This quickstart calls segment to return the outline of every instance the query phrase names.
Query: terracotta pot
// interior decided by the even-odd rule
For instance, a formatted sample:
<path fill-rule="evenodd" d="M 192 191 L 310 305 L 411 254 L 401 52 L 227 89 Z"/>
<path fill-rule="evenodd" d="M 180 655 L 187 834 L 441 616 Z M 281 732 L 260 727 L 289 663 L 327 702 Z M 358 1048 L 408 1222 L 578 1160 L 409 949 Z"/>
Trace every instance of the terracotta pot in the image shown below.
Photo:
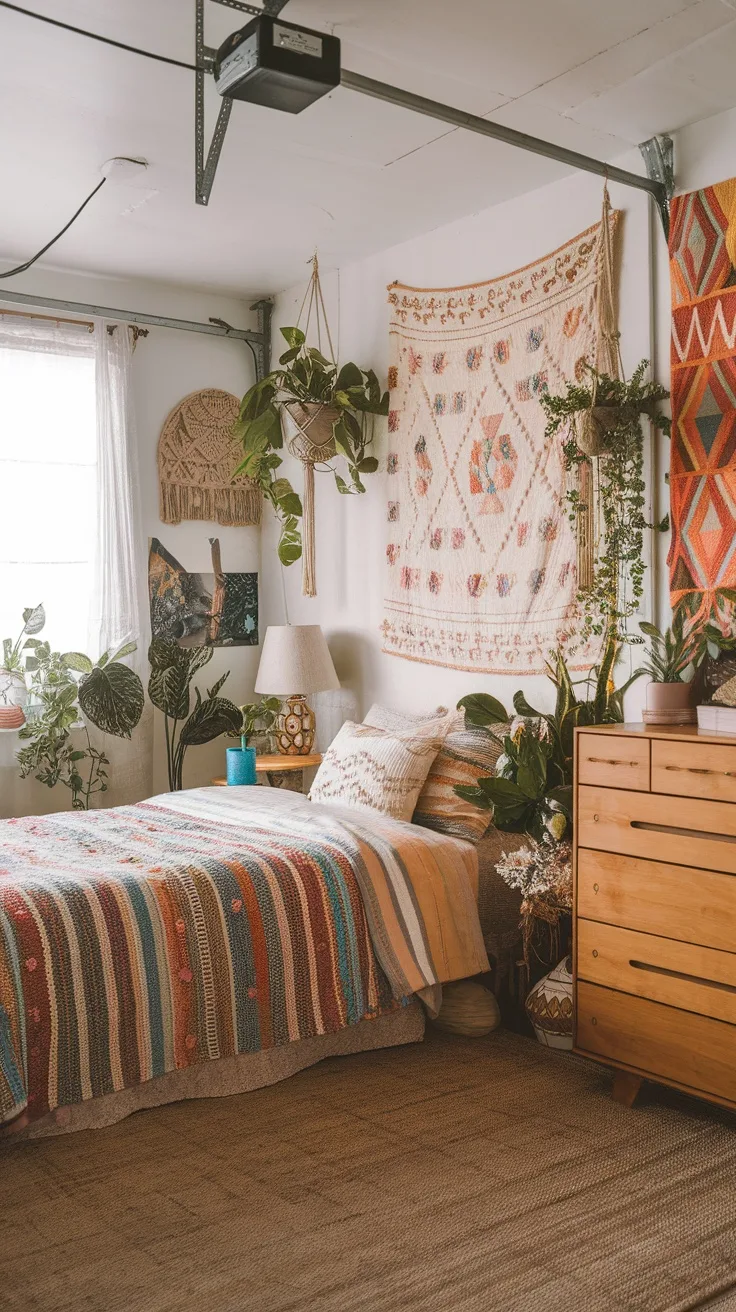
<path fill-rule="evenodd" d="M 650 682 L 646 688 L 646 708 L 642 715 L 645 723 L 664 724 L 668 723 L 677 724 L 695 723 L 697 718 L 696 711 L 692 704 L 692 688 L 690 684 L 679 681 L 670 683 Z"/>

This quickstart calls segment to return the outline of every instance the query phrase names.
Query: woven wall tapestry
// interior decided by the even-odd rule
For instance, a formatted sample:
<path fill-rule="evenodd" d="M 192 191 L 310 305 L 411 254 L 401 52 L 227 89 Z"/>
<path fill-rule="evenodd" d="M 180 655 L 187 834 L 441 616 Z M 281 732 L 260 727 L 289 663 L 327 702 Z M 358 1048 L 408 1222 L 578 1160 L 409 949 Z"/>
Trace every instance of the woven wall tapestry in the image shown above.
<path fill-rule="evenodd" d="M 672 298 L 672 424 L 670 483 L 672 538 L 669 558 L 672 605 L 687 595 L 700 602 L 698 613 L 705 616 L 714 609 L 719 588 L 736 588 L 736 178 L 673 199 L 669 246 Z"/>
<path fill-rule="evenodd" d="M 162 522 L 175 524 L 185 520 L 204 520 L 230 526 L 249 526 L 261 523 L 262 493 L 251 480 L 242 475 L 233 478 L 233 473 L 242 458 L 241 448 L 232 435 L 232 427 L 239 413 L 240 403 L 237 397 L 219 389 L 202 389 L 187 396 L 170 412 L 162 428 L 158 448 L 159 494 L 160 516 Z"/>
<path fill-rule="evenodd" d="M 254 572 L 222 572 L 219 539 L 210 539 L 213 573 L 194 573 L 186 570 L 158 539 L 152 538 L 149 545 L 149 595 L 152 637 L 176 641 L 182 646 L 258 646 L 258 575 Z"/>
<path fill-rule="evenodd" d="M 576 539 L 564 503 L 566 476 L 560 444 L 547 441 L 540 393 L 562 391 L 565 381 L 583 377 L 583 363 L 595 359 L 600 223 L 539 262 L 492 282 L 451 290 L 420 290 L 393 284 L 389 289 L 391 347 L 388 476 L 387 585 L 383 634 L 385 652 L 424 662 L 485 673 L 543 673 L 549 650 L 570 641 L 577 615 Z M 577 646 L 574 667 L 589 668 L 595 651 Z"/>

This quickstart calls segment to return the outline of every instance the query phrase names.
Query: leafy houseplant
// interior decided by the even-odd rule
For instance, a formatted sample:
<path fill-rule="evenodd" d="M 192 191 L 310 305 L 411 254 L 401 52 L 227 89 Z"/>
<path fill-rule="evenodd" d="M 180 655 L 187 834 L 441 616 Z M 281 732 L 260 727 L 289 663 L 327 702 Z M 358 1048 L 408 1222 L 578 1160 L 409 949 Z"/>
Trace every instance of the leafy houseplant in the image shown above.
<path fill-rule="evenodd" d="M 388 414 L 388 392 L 382 394 L 376 374 L 371 370 L 365 371 L 348 362 L 339 369 L 316 348 L 307 346 L 305 333 L 296 326 L 280 329 L 289 347 L 279 358 L 279 367 L 253 385 L 244 396 L 234 434 L 242 441 L 244 458 L 236 473 L 242 473 L 256 481 L 282 523 L 278 552 L 282 564 L 290 565 L 303 554 L 299 521 L 302 514 L 302 501 L 286 478 L 275 476 L 282 462 L 282 410 L 287 412 L 302 435 L 307 437 L 311 449 L 305 449 L 303 442 L 294 452 L 307 463 L 329 464 L 341 495 L 366 491 L 361 476 L 377 471 L 378 459 L 366 453 L 372 439 L 366 417 Z M 348 483 L 330 463 L 336 455 L 345 458 L 350 478 Z"/>
<path fill-rule="evenodd" d="M 42 631 L 45 623 L 45 613 L 43 604 L 23 610 L 23 627 L 17 639 L 7 638 L 3 640 L 3 655 L 0 670 L 0 704 L 24 706 L 27 698 L 27 689 L 24 671 L 26 667 L 22 652 L 33 645 L 29 640 Z"/>
<path fill-rule="evenodd" d="M 202 696 L 199 689 L 195 689 L 195 705 L 191 708 L 191 686 L 195 673 L 212 659 L 212 647 L 180 647 L 177 643 L 156 637 L 148 648 L 151 671 L 148 688 L 151 703 L 164 713 L 169 787 L 171 791 L 182 790 L 184 756 L 188 747 L 206 743 L 224 734 L 240 735 L 242 722 L 241 711 L 234 703 L 217 695 L 229 676 L 229 670 Z"/>
<path fill-rule="evenodd" d="M 548 667 L 548 676 L 556 688 L 555 710 L 549 715 L 535 710 L 520 691 L 514 695 L 513 704 L 520 721 L 501 740 L 491 727 L 508 721 L 508 713 L 496 699 L 481 693 L 462 698 L 457 707 L 464 709 L 467 723 L 485 728 L 504 748 L 496 763 L 496 777 L 479 778 L 476 786 L 456 786 L 457 795 L 493 812 L 494 824 L 501 830 L 527 833 L 538 842 L 549 836 L 558 841 L 571 836 L 574 728 L 581 726 L 623 721 L 623 694 L 639 674 L 638 670 L 618 691 L 611 688 L 611 679 L 616 657 L 616 642 L 614 632 L 609 630 L 599 665 L 583 682 L 587 696 L 579 697 L 563 656 L 559 650 Z"/>
<path fill-rule="evenodd" d="M 112 654 L 108 650 L 94 664 L 89 657 L 80 652 L 61 653 L 52 651 L 48 643 L 30 637 L 24 645 L 34 653 L 26 660 L 26 669 L 32 674 L 31 691 L 37 703 L 37 713 L 20 731 L 20 737 L 29 743 L 17 755 L 23 779 L 31 774 L 50 788 L 60 782 L 71 790 L 73 810 L 87 810 L 94 795 L 107 792 L 109 758 L 91 741 L 89 724 L 112 736 L 130 738 L 142 715 L 144 704 L 143 686 L 138 675 L 122 661 L 136 649 L 135 641 L 126 643 Z"/>
<path fill-rule="evenodd" d="M 643 441 L 641 419 L 645 415 L 656 428 L 669 435 L 671 422 L 658 408 L 670 394 L 657 383 L 645 379 L 649 361 L 641 361 L 628 382 L 611 377 L 587 365 L 588 381 L 568 384 L 564 395 L 543 395 L 539 398 L 547 416 L 546 437 L 561 437 L 567 470 L 573 470 L 588 460 L 591 454 L 600 455 L 600 505 L 605 549 L 599 553 L 592 587 L 578 594 L 583 610 L 582 638 L 603 634 L 612 625 L 618 642 L 626 640 L 626 621 L 637 611 L 643 592 L 643 533 L 649 527 L 665 532 L 669 525 L 668 517 L 652 527 L 644 516 Z M 567 492 L 570 518 L 575 527 L 587 508 L 577 487 Z M 597 435 L 594 442 L 589 439 L 592 427 Z"/>
<path fill-rule="evenodd" d="M 692 686 L 699 671 L 707 657 L 717 661 L 722 652 L 736 650 L 736 637 L 724 635 L 722 630 L 712 619 L 702 623 L 690 616 L 687 602 L 681 602 L 673 611 L 671 626 L 665 632 L 649 622 L 641 622 L 639 628 L 650 641 L 648 656 L 640 672 L 649 675 L 651 681 L 647 688 L 647 711 L 655 713 L 665 711 L 689 711 L 689 718 L 694 719 Z M 723 599 L 731 602 L 736 599 L 736 594 L 730 590 L 723 590 Z"/>

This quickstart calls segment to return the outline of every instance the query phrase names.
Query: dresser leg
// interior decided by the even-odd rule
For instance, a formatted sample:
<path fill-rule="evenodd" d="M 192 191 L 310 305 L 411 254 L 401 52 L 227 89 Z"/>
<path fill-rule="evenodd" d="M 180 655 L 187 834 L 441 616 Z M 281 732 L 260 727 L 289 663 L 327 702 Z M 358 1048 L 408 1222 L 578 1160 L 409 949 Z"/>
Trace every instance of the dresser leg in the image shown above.
<path fill-rule="evenodd" d="M 615 1074 L 612 1093 L 614 1100 L 628 1107 L 632 1107 L 639 1093 L 644 1078 L 619 1069 Z"/>

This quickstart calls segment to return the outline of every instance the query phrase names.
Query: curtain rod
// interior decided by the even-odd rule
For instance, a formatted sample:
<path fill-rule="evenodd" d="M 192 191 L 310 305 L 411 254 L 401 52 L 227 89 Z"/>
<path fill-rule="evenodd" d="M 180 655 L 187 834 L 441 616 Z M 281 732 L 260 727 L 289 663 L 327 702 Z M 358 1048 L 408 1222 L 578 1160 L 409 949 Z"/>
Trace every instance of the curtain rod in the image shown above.
<path fill-rule="evenodd" d="M 8 291 L 3 288 L 0 292 L 0 300 L 25 305 L 37 306 L 94 315 L 100 317 L 121 320 L 136 324 L 164 327 L 245 341 L 267 347 L 269 343 L 268 335 L 250 330 L 234 328 L 218 323 L 204 323 L 112 308 L 96 305 L 46 297 L 42 295 L 31 295 Z"/>
<path fill-rule="evenodd" d="M 47 321 L 57 324 L 68 324 L 86 328 L 90 334 L 95 331 L 95 325 L 93 321 L 44 314 L 30 311 L 12 310 L 5 308 L 0 308 L 0 316 L 7 316 L 18 317 L 24 320 L 34 320 Z M 139 338 L 148 336 L 149 330 L 133 324 L 127 324 L 135 340 Z M 107 330 L 110 335 L 116 330 L 119 324 L 107 324 Z"/>

